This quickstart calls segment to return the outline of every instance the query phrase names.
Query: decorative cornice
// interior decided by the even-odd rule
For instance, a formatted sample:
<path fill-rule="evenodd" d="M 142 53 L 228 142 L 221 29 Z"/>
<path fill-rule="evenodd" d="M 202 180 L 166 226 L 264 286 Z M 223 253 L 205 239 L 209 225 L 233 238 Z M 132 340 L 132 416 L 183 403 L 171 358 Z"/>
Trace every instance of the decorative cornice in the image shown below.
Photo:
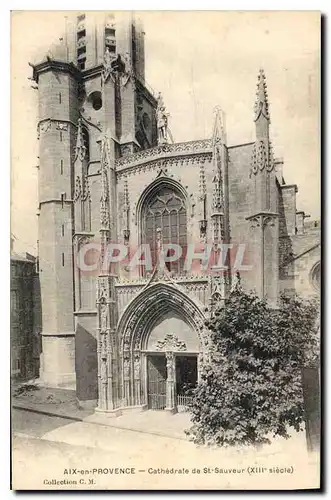
<path fill-rule="evenodd" d="M 246 218 L 246 220 L 250 222 L 252 228 L 253 227 L 260 227 L 262 228 L 268 225 L 274 226 L 276 220 L 278 219 L 279 215 L 278 213 L 265 211 L 266 212 L 260 212 L 252 215 Z"/>
<path fill-rule="evenodd" d="M 284 189 L 295 189 L 296 194 L 298 192 L 298 188 L 297 184 L 282 184 L 281 186 L 280 184 L 280 188 L 283 190 Z M 299 213 L 298 211 L 297 213 Z"/>
<path fill-rule="evenodd" d="M 73 62 L 69 63 L 62 61 L 53 60 L 47 56 L 47 60 L 35 65 L 30 64 L 33 69 L 33 78 L 38 84 L 39 75 L 48 71 L 65 72 L 71 74 L 77 81 L 81 81 L 82 77 L 81 71 L 72 63 Z"/>
<path fill-rule="evenodd" d="M 186 166 L 195 164 L 199 165 L 207 161 L 211 161 L 211 153 L 206 154 L 200 153 L 202 154 L 182 156 L 180 157 L 176 156 L 164 159 L 160 159 L 155 161 L 145 162 L 141 163 L 138 165 L 126 168 L 117 172 L 117 178 L 119 179 L 125 176 L 129 177 L 138 173 L 153 170 L 170 167 L 173 165 L 178 166 L 176 165 Z M 169 178 L 173 177 L 172 173 Z"/>
<path fill-rule="evenodd" d="M 74 316 L 96 316 L 97 314 L 97 310 L 86 310 L 82 309 L 80 310 L 74 311 Z"/>
<path fill-rule="evenodd" d="M 103 69 L 103 64 L 89 68 L 83 71 L 81 74 L 84 81 L 89 79 L 94 78 L 97 76 L 100 76 Z"/>
<path fill-rule="evenodd" d="M 183 285 L 188 284 L 200 283 L 205 284 L 203 283 L 208 283 L 208 277 L 204 276 L 193 276 L 189 277 L 185 276 L 173 276 L 172 279 L 174 283 Z M 150 281 L 150 277 L 142 277 L 135 280 L 130 279 L 118 278 L 118 279 L 115 285 L 117 287 L 131 287 L 144 286 Z"/>
<path fill-rule="evenodd" d="M 39 202 L 39 206 L 41 206 L 50 203 L 55 203 L 62 204 L 62 203 L 66 204 L 70 204 L 74 202 L 74 200 L 70 199 L 64 199 L 63 201 L 60 199 L 50 199 L 48 200 L 41 201 Z"/>
<path fill-rule="evenodd" d="M 126 157 L 117 159 L 116 163 L 116 167 L 119 171 L 126 167 L 139 165 L 148 161 L 177 156 L 204 153 L 212 153 L 212 143 L 210 139 L 206 140 L 202 140 L 179 143 L 171 144 L 163 144 L 153 148 L 147 149 L 131 155 L 127 155 Z"/>

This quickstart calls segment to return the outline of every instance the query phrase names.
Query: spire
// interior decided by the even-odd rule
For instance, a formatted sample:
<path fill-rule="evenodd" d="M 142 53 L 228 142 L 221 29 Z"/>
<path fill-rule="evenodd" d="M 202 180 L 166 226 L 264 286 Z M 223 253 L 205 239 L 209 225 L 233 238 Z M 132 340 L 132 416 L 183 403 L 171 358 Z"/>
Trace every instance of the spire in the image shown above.
<path fill-rule="evenodd" d="M 256 99 L 254 107 L 254 121 L 256 122 L 261 117 L 263 117 L 270 123 L 269 107 L 267 89 L 266 79 L 265 74 L 263 69 L 260 69 L 259 71 L 257 84 Z"/>
<path fill-rule="evenodd" d="M 217 105 L 214 110 L 215 116 L 213 129 L 212 140 L 212 144 L 214 148 L 216 144 L 220 143 L 226 144 L 225 120 L 225 115 L 221 108 Z"/>
<path fill-rule="evenodd" d="M 225 122 L 224 113 L 218 105 L 214 110 L 215 114 L 212 139 L 213 155 L 213 162 L 215 175 L 213 179 L 214 186 L 213 195 L 213 211 L 223 213 L 223 196 L 224 154 L 223 147 L 226 143 Z"/>

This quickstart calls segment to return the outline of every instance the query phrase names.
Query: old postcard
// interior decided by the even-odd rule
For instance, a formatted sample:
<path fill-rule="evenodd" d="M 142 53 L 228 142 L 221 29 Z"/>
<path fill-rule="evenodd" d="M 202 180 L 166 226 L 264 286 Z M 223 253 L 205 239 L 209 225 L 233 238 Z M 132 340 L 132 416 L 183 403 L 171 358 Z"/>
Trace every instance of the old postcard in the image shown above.
<path fill-rule="evenodd" d="M 12 489 L 19 490 L 268 490 L 318 489 L 320 485 L 320 210 L 320 12 L 308 11 L 205 11 L 115 11 L 13 11 L 11 16 L 12 154 L 11 263 Z"/>

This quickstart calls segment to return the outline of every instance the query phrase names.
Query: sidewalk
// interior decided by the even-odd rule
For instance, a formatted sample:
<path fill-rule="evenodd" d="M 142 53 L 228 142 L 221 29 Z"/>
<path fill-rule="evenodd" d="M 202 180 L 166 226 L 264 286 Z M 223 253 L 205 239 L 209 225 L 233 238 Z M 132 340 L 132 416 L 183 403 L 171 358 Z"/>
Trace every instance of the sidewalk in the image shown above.
<path fill-rule="evenodd" d="M 73 421 L 115 428 L 132 432 L 163 437 L 189 442 L 185 432 L 190 426 L 190 417 L 188 413 L 179 413 L 172 415 L 162 411 L 124 411 L 122 415 L 115 417 L 102 413 L 98 413 L 93 410 L 80 409 L 77 403 L 75 391 L 71 390 L 47 388 L 39 385 L 33 389 L 33 384 L 30 389 L 19 395 L 15 394 L 15 386 L 12 391 L 12 407 L 14 408 L 55 417 L 59 417 Z M 292 438 L 288 440 L 278 437 L 273 440 L 271 445 L 266 445 L 260 450 L 259 455 L 275 455 L 287 453 L 304 456 L 307 454 L 305 432 L 298 433 L 293 430 L 289 432 Z"/>
<path fill-rule="evenodd" d="M 21 384 L 12 388 L 12 407 L 18 409 L 22 409 L 51 416 L 61 417 L 76 421 L 81 421 L 94 412 L 91 410 L 87 410 L 79 409 L 76 398 L 75 390 L 70 390 L 58 388 L 49 388 L 43 387 L 37 384 Z M 24 388 L 24 385 L 28 389 L 18 395 L 17 393 L 22 388 Z"/>
<path fill-rule="evenodd" d="M 94 410 L 88 410 L 79 408 L 74 390 L 70 390 L 58 388 L 48 388 L 35 384 L 26 384 L 27 390 L 18 395 L 17 390 L 25 386 L 22 384 L 12 388 L 12 408 L 19 409 L 49 416 L 59 417 L 75 421 L 80 421 L 144 433 L 177 439 L 186 440 L 185 429 L 189 428 L 190 424 L 189 414 L 185 413 L 180 413 L 173 415 L 160 411 L 126 411 L 118 417 L 110 416 L 100 413 L 95 413 Z"/>

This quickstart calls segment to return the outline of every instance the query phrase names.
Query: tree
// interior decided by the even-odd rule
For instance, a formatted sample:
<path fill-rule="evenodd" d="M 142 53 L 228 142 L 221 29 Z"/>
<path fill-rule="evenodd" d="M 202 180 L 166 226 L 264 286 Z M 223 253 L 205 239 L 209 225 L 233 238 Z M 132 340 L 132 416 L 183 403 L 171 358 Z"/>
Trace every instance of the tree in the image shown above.
<path fill-rule="evenodd" d="M 304 412 L 301 379 L 301 369 L 304 363 L 318 356 L 318 340 L 316 332 L 316 319 L 318 308 L 314 301 L 306 301 L 297 296 L 281 295 L 279 309 L 270 309 L 265 301 L 254 294 L 245 292 L 239 283 L 230 294 L 223 307 L 218 309 L 207 324 L 211 337 L 209 360 L 204 365 L 199 383 L 194 392 L 192 402 L 190 406 L 192 426 L 187 432 L 192 440 L 199 444 L 233 445 L 242 444 L 259 444 L 267 442 L 270 434 L 288 437 L 288 427 L 292 426 L 298 431 L 304 419 Z"/>

